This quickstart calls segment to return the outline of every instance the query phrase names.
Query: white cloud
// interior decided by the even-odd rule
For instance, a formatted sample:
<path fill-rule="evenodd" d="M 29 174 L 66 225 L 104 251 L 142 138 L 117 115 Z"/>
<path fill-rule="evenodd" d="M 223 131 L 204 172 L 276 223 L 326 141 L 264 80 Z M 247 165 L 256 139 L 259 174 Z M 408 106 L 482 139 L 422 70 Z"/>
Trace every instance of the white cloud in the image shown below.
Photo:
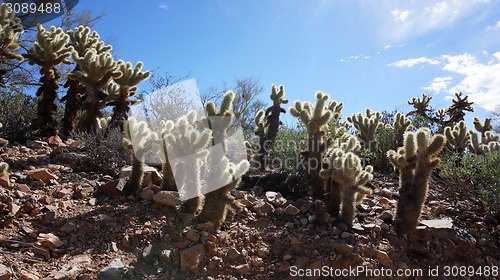
<path fill-rule="evenodd" d="M 157 7 L 164 10 L 168 10 L 168 5 L 164 3 L 162 3 Z"/>
<path fill-rule="evenodd" d="M 434 78 L 432 82 L 429 86 L 425 87 L 423 87 L 424 90 L 430 92 L 437 94 L 437 93 L 444 92 L 448 90 L 448 86 L 453 80 L 453 78 L 449 76 L 445 77 L 440 77 Z"/>
<path fill-rule="evenodd" d="M 490 26 L 487 26 L 486 30 L 499 30 L 500 28 L 500 21 L 497 21 L 494 25 Z"/>
<path fill-rule="evenodd" d="M 396 9 L 391 12 L 391 13 L 393 16 L 395 21 L 399 21 L 403 22 L 407 19 L 409 15 L 409 11 L 408 10 L 402 11 L 398 9 Z"/>
<path fill-rule="evenodd" d="M 412 67 L 418 64 L 422 64 L 425 63 L 433 65 L 436 65 L 440 63 L 439 61 L 434 59 L 430 59 L 426 57 L 421 57 L 419 58 L 414 58 L 397 61 L 396 61 L 392 63 L 388 64 L 388 66 L 401 67 L 399 68 L 408 67 Z"/>
<path fill-rule="evenodd" d="M 492 7 L 484 1 L 456 0 L 443 0 L 439 1 L 429 0 L 420 0 L 418 1 L 383 1 L 382 5 L 380 1 L 363 1 L 363 8 L 373 14 L 379 23 L 378 32 L 381 38 L 391 44 L 396 43 L 412 38 L 426 34 L 433 31 L 447 28 L 462 20 L 468 16 L 481 17 L 483 13 L 487 13 Z"/>
<path fill-rule="evenodd" d="M 500 51 L 491 55 L 490 60 L 485 63 L 481 62 L 474 56 L 467 53 L 456 55 L 443 55 L 439 58 L 431 60 L 445 65 L 441 68 L 445 73 L 452 74 L 456 77 L 447 76 L 434 78 L 429 86 L 423 88 L 423 89 L 437 94 L 441 92 L 448 94 L 447 98 L 451 98 L 456 92 L 461 92 L 468 96 L 476 105 L 481 107 L 488 111 L 492 111 L 500 105 Z M 421 61 L 425 61 L 425 58 L 410 59 L 397 62 L 392 64 L 399 64 L 391 66 L 408 67 L 414 66 L 411 62 Z M 487 55 L 483 51 L 482 55 Z"/>

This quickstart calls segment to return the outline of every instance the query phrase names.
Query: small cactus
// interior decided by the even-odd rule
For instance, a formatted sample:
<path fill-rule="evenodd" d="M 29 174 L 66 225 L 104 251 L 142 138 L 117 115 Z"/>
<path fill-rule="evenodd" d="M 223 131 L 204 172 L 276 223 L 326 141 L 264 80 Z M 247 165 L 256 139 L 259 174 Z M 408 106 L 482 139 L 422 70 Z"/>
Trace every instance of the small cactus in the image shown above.
<path fill-rule="evenodd" d="M 426 128 L 421 128 L 415 132 L 405 132 L 404 146 L 395 151 L 393 150 L 388 151 L 388 157 L 393 165 L 400 170 L 400 194 L 395 221 L 395 229 L 398 234 L 403 234 L 417 227 L 419 218 L 427 195 L 429 181 L 433 170 L 440 164 L 440 158 L 437 156 L 446 143 L 446 137 L 440 133 L 430 138 L 430 130 Z"/>
<path fill-rule="evenodd" d="M 0 177 L 2 176 L 6 176 L 8 174 L 7 171 L 9 167 L 9 165 L 5 162 L 0 162 Z"/>
<path fill-rule="evenodd" d="M 347 118 L 348 121 L 352 123 L 358 132 L 358 136 L 363 142 L 364 147 L 368 149 L 374 153 L 377 149 L 376 136 L 376 132 L 378 128 L 379 128 L 383 125 L 381 121 L 382 117 L 381 112 L 373 112 L 369 109 L 366 109 L 366 117 L 364 117 L 359 113 Z"/>
<path fill-rule="evenodd" d="M 500 135 L 495 135 L 491 132 L 492 128 L 491 122 L 491 118 L 486 118 L 482 124 L 478 118 L 474 118 L 473 124 L 475 128 L 481 135 L 481 140 L 478 139 L 478 133 L 473 131 L 469 131 L 469 145 L 472 151 L 477 155 L 482 155 L 494 151 L 498 151 L 500 147 Z"/>
<path fill-rule="evenodd" d="M 405 115 L 400 112 L 397 112 L 394 116 L 393 128 L 395 131 L 396 135 L 396 139 L 397 145 L 398 147 L 403 145 L 404 137 L 404 133 L 407 131 L 413 130 L 413 126 L 411 124 L 411 120 L 408 119 Z"/>
<path fill-rule="evenodd" d="M 222 145 L 223 152 L 227 154 L 227 145 L 226 141 L 227 137 L 227 131 L 232 123 L 234 118 L 234 114 L 231 110 L 234 98 L 234 94 L 232 91 L 228 91 L 223 97 L 219 110 L 216 106 L 214 102 L 210 101 L 205 105 L 205 109 L 208 115 L 207 119 L 206 119 L 208 127 L 212 130 L 212 141 L 213 145 Z"/>
<path fill-rule="evenodd" d="M 445 127 L 444 133 L 447 139 L 447 148 L 452 151 L 456 152 L 462 155 L 464 152 L 468 142 L 467 131 L 467 127 L 465 121 L 461 121 L 452 127 Z"/>
<path fill-rule="evenodd" d="M 132 172 L 129 181 L 122 191 L 127 195 L 136 193 L 142 185 L 144 173 L 143 169 L 146 153 L 150 151 L 153 146 L 153 142 L 157 140 L 157 136 L 149 128 L 146 122 L 138 120 L 134 118 L 130 118 L 127 122 L 124 123 L 125 127 L 125 136 L 123 139 L 123 146 L 132 153 Z"/>

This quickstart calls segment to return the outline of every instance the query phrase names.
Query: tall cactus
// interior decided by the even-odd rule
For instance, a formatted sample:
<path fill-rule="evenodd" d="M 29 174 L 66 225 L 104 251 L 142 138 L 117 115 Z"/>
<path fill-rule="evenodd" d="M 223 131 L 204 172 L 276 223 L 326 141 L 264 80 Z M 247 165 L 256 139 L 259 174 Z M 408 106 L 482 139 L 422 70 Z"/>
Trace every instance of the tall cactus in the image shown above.
<path fill-rule="evenodd" d="M 119 90 L 115 94 L 109 95 L 105 101 L 107 105 L 114 106 L 111 124 L 116 127 L 123 128 L 123 123 L 127 118 L 127 114 L 130 108 L 130 106 L 138 102 L 137 100 L 130 100 L 130 97 L 134 96 L 137 90 L 137 84 L 146 79 L 151 75 L 151 71 L 142 72 L 143 63 L 139 61 L 134 68 L 132 63 L 119 60 L 117 63 L 117 70 L 123 74 L 119 77 L 114 78 L 114 80 L 119 86 Z"/>
<path fill-rule="evenodd" d="M 450 107 L 446 109 L 446 112 L 449 116 L 448 125 L 452 125 L 464 120 L 465 113 L 464 111 L 474 112 L 474 110 L 472 106 L 473 102 L 469 102 L 468 100 L 468 96 L 466 96 L 462 97 L 462 93 L 461 92 L 459 93 L 455 93 L 456 98 L 452 100 L 452 105 L 450 105 Z"/>
<path fill-rule="evenodd" d="M 411 101 L 407 101 L 408 104 L 413 106 L 416 109 L 407 113 L 407 116 L 412 116 L 410 115 L 423 117 L 426 119 L 430 119 L 429 113 L 433 111 L 430 108 L 430 102 L 432 98 L 433 97 L 425 94 L 422 94 L 422 98 L 414 97 L 413 97 Z"/>
<path fill-rule="evenodd" d="M 168 156 L 168 152 L 169 146 L 168 147 L 167 137 L 171 132 L 175 125 L 174 121 L 168 120 L 164 121 L 161 121 L 160 125 L 161 129 L 161 137 L 160 135 L 161 143 L 161 149 L 160 156 L 162 163 L 162 171 L 163 175 L 162 188 L 164 190 L 173 191 L 177 190 L 174 177 L 173 170 L 174 166 L 172 166 L 171 161 Z"/>
<path fill-rule="evenodd" d="M 403 234 L 416 228 L 427 194 L 429 181 L 433 170 L 439 165 L 440 161 L 438 155 L 446 143 L 446 139 L 444 135 L 440 134 L 430 137 L 430 130 L 426 128 L 421 128 L 416 132 L 406 132 L 403 146 L 396 151 L 392 150 L 388 151 L 388 157 L 393 165 L 400 170 L 400 193 L 395 221 L 395 228 L 398 234 Z"/>
<path fill-rule="evenodd" d="M 274 103 L 264 111 L 262 110 L 258 111 L 254 119 L 256 126 L 255 134 L 259 137 L 259 155 L 260 170 L 264 170 L 267 169 L 267 163 L 266 158 L 269 152 L 269 149 L 272 147 L 278 132 L 279 125 L 281 125 L 280 116 L 281 113 L 286 113 L 285 109 L 281 107 L 281 104 L 288 104 L 289 100 L 284 99 L 285 93 L 283 84 L 279 88 L 275 85 L 272 85 L 272 90 L 270 98 Z"/>
<path fill-rule="evenodd" d="M 63 134 L 68 135 L 75 129 L 75 123 L 78 112 L 81 108 L 85 93 L 85 85 L 78 80 L 67 79 L 64 87 L 68 89 L 67 94 L 60 100 L 65 103 L 65 111 L 63 119 Z M 88 49 L 94 49 L 99 53 L 110 51 L 112 47 L 109 45 L 105 45 L 100 39 L 99 34 L 95 31 L 91 32 L 89 27 L 79 26 L 73 30 L 68 30 L 67 33 L 69 37 L 69 44 L 72 46 L 79 57 L 83 57 Z M 71 73 L 74 73 L 82 70 L 80 64 L 77 63 Z"/>
<path fill-rule="evenodd" d="M 366 109 L 366 117 L 364 117 L 359 113 L 347 118 L 348 121 L 352 123 L 358 132 L 358 136 L 363 142 L 363 146 L 373 152 L 376 152 L 377 148 L 376 137 L 376 133 L 377 129 L 383 125 L 381 121 L 383 115 L 379 112 L 373 112 L 369 109 Z"/>
<path fill-rule="evenodd" d="M 478 133 L 473 131 L 469 131 L 469 140 L 470 146 L 473 152 L 478 155 L 482 155 L 494 151 L 500 151 L 500 136 L 495 135 L 491 132 L 492 128 L 491 122 L 491 118 L 486 118 L 482 124 L 478 118 L 474 118 L 473 124 L 475 128 L 481 135 L 481 140 L 478 139 Z"/>
<path fill-rule="evenodd" d="M 137 192 L 142 185 L 144 173 L 143 169 L 146 153 L 150 151 L 153 146 L 154 141 L 157 141 L 157 135 L 151 131 L 146 122 L 138 120 L 134 118 L 130 118 L 124 125 L 125 136 L 123 139 L 123 146 L 132 153 L 132 169 L 130 179 L 122 191 L 126 194 L 133 194 Z"/>
<path fill-rule="evenodd" d="M 38 126 L 42 128 L 42 134 L 53 135 L 57 133 L 57 122 L 56 118 L 57 106 L 55 102 L 57 98 L 57 90 L 60 88 L 59 81 L 61 74 L 55 67 L 60 64 L 71 64 L 69 58 L 74 50 L 72 46 L 68 46 L 69 37 L 62 29 L 51 26 L 50 30 L 46 31 L 42 24 L 37 24 L 37 36 L 33 47 L 24 55 L 28 60 L 30 65 L 36 64 L 41 66 L 40 73 L 42 75 L 40 79 L 41 85 L 36 94 L 42 97 L 38 104 L 37 111 L 40 118 Z"/>
<path fill-rule="evenodd" d="M 86 97 L 83 105 L 84 113 L 78 124 L 78 129 L 82 131 L 89 132 L 96 130 L 97 118 L 101 116 L 101 109 L 105 107 L 106 103 L 104 101 L 107 96 L 104 91 L 112 79 L 120 77 L 122 73 L 116 69 L 117 63 L 113 58 L 109 51 L 101 51 L 94 48 L 89 48 L 82 57 L 78 52 L 73 52 L 73 59 L 81 66 L 81 71 L 76 71 L 68 74 L 68 79 L 76 80 L 85 85 L 86 93 Z"/>
<path fill-rule="evenodd" d="M 304 102 L 296 101 L 294 107 L 290 108 L 290 113 L 295 117 L 299 118 L 307 127 L 308 138 L 307 151 L 302 152 L 302 155 L 306 158 L 309 178 L 309 183 L 312 188 L 312 195 L 314 199 L 323 199 L 325 192 L 322 179 L 319 174 L 322 167 L 323 159 L 323 154 L 328 146 L 328 142 L 323 140 L 324 131 L 321 128 L 337 113 L 332 111 L 327 108 L 326 103 L 330 96 L 322 92 L 316 92 L 316 103 L 314 105 L 309 102 Z"/>
<path fill-rule="evenodd" d="M 0 8 L 0 59 L 2 63 L 5 59 L 12 60 L 23 60 L 23 56 L 16 53 L 14 51 L 18 50 L 20 46 L 19 46 L 18 42 L 20 34 L 24 32 L 24 28 L 21 24 L 21 20 L 15 16 L 15 12 L 13 11 L 9 12 L 5 5 L 1 5 Z M 5 86 L 3 79 L 3 75 L 4 75 L 10 70 L 1 68 L 0 71 L 0 86 Z"/>
<path fill-rule="evenodd" d="M 360 146 L 356 139 L 352 137 L 341 147 L 333 149 L 330 154 L 328 169 L 321 169 L 320 176 L 325 179 L 331 179 L 339 189 L 342 203 L 342 211 L 340 215 L 340 221 L 351 227 L 355 214 L 356 201 L 359 201 L 358 196 L 368 195 L 371 194 L 371 190 L 362 186 L 373 178 L 373 167 L 369 165 L 363 169 L 360 158 L 349 150 L 355 150 Z M 333 197 L 335 205 L 331 204 L 329 212 L 337 210 L 339 206 L 339 202 L 338 197 Z M 339 213 L 329 213 L 336 216 Z"/>
<path fill-rule="evenodd" d="M 413 126 L 411 124 L 411 120 L 408 119 L 405 115 L 400 112 L 397 112 L 394 116 L 393 129 L 395 130 L 397 147 L 402 146 L 403 144 L 404 138 L 404 134 L 406 131 L 413 130 Z"/>
<path fill-rule="evenodd" d="M 210 101 L 205 105 L 205 109 L 208 115 L 207 119 L 205 120 L 208 127 L 212 132 L 212 144 L 216 145 L 220 144 L 225 154 L 228 152 L 227 147 L 227 132 L 231 125 L 234 118 L 234 114 L 231 110 L 234 98 L 234 94 L 232 91 L 228 91 L 223 97 L 222 101 L 218 110 L 214 102 Z"/>
<path fill-rule="evenodd" d="M 465 121 L 461 121 L 452 127 L 446 126 L 444 132 L 447 139 L 447 143 L 446 147 L 450 150 L 459 153 L 459 156 L 463 154 L 467 146 L 468 140 L 467 135 L 467 127 Z"/>

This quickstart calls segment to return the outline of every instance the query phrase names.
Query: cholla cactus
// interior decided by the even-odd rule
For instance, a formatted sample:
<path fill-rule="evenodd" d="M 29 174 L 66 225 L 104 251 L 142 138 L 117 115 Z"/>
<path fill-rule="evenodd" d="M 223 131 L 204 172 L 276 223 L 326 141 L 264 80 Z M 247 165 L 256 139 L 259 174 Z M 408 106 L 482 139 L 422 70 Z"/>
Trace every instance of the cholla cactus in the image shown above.
<path fill-rule="evenodd" d="M 388 157 L 393 165 L 400 170 L 400 197 L 398 202 L 397 213 L 395 220 L 395 229 L 400 235 L 416 228 L 428 191 L 428 184 L 433 170 L 440 164 L 440 158 L 437 156 L 446 143 L 446 139 L 444 135 L 440 134 L 430 137 L 430 130 L 426 128 L 421 128 L 416 132 L 405 132 L 404 147 L 399 148 L 398 151 L 391 150 L 387 152 Z"/>
<path fill-rule="evenodd" d="M 68 88 L 67 94 L 60 100 L 65 102 L 65 112 L 63 120 L 63 134 L 67 135 L 74 130 L 76 117 L 82 106 L 83 96 L 85 93 L 85 86 L 77 80 L 67 79 L 67 80 L 63 87 Z M 98 53 L 109 52 L 113 48 L 109 45 L 104 45 L 104 42 L 100 41 L 100 35 L 95 31 L 91 32 L 89 27 L 79 26 L 73 30 L 68 30 L 67 33 L 69 37 L 69 44 L 72 46 L 79 57 L 83 57 L 88 49 L 95 49 Z M 76 64 L 75 68 L 70 72 L 73 73 L 82 70 L 80 65 Z"/>
<path fill-rule="evenodd" d="M 69 58 L 74 50 L 72 46 L 68 46 L 69 37 L 62 29 L 51 26 L 50 30 L 45 30 L 41 24 L 37 24 L 37 36 L 33 47 L 24 55 L 28 60 L 30 65 L 36 64 L 41 67 L 40 73 L 42 74 L 40 81 L 42 84 L 35 95 L 42 97 L 38 104 L 37 111 L 40 118 L 38 125 L 44 130 L 44 134 L 53 135 L 57 133 L 57 124 L 56 117 L 57 107 L 55 103 L 57 96 L 57 90 L 60 88 L 59 81 L 61 74 L 55 67 L 60 64 L 71 64 Z"/>
<path fill-rule="evenodd" d="M 447 148 L 452 151 L 458 152 L 461 156 L 464 152 L 468 142 L 467 131 L 467 127 L 465 121 L 461 121 L 452 127 L 445 127 L 444 133 L 447 139 Z"/>
<path fill-rule="evenodd" d="M 0 162 L 0 177 L 3 176 L 4 176 L 8 175 L 7 171 L 9 167 L 9 165 L 5 162 Z"/>
<path fill-rule="evenodd" d="M 9 143 L 8 140 L 4 139 L 0 137 L 0 148 L 1 148 Z M 4 126 L 2 125 L 4 124 L 0 123 L 0 129 Z"/>
<path fill-rule="evenodd" d="M 97 119 L 101 114 L 101 109 L 106 106 L 104 100 L 107 96 L 104 91 L 112 79 L 120 77 L 122 73 L 116 69 L 117 63 L 113 58 L 109 50 L 105 51 L 95 48 L 89 48 L 82 57 L 78 52 L 73 52 L 73 58 L 80 67 L 81 71 L 76 71 L 68 74 L 68 79 L 76 80 L 85 85 L 86 93 L 86 97 L 83 105 L 85 111 L 78 125 L 78 128 L 83 131 L 88 132 L 95 131 L 96 127 Z"/>
<path fill-rule="evenodd" d="M 168 134 L 164 134 L 164 141 L 167 145 L 168 160 L 176 160 L 175 166 L 177 183 L 181 190 L 188 197 L 192 197 L 185 201 L 180 210 L 185 213 L 194 214 L 198 209 L 200 205 L 200 197 L 201 181 L 200 177 L 202 164 L 208 153 L 207 148 L 211 142 L 212 135 L 212 131 L 206 128 L 200 131 L 196 123 L 198 121 L 196 111 L 193 111 L 178 120 Z"/>
<path fill-rule="evenodd" d="M 469 131 L 469 144 L 473 152 L 478 155 L 482 155 L 494 151 L 500 151 L 500 136 L 495 135 L 491 132 L 492 128 L 491 122 L 491 118 L 486 118 L 483 124 L 478 118 L 474 118 L 473 124 L 476 130 L 481 133 L 481 140 L 479 141 L 477 133 L 473 131 Z"/>
<path fill-rule="evenodd" d="M 446 112 L 449 116 L 448 125 L 455 124 L 459 122 L 460 121 L 464 120 L 465 113 L 464 111 L 474 112 L 474 110 L 472 106 L 473 102 L 469 102 L 468 100 L 468 96 L 462 97 L 462 93 L 461 92 L 459 93 L 455 93 L 456 99 L 452 99 L 452 105 L 450 105 L 450 107 L 446 109 Z"/>
<path fill-rule="evenodd" d="M 316 92 L 316 103 L 314 105 L 309 102 L 304 102 L 296 101 L 294 107 L 290 108 L 290 112 L 293 116 L 298 118 L 306 125 L 308 134 L 308 150 L 301 153 L 306 157 L 308 167 L 309 183 L 312 188 L 312 195 L 314 199 L 323 199 L 324 194 L 323 181 L 320 177 L 319 174 L 323 161 L 323 154 L 329 144 L 328 142 L 322 140 L 324 133 L 321 128 L 330 121 L 331 118 L 339 113 L 330 110 L 326 105 L 326 103 L 329 98 L 327 94 L 320 92 Z"/>
<path fill-rule="evenodd" d="M 279 126 L 281 125 L 280 116 L 281 113 L 286 113 L 285 109 L 281 107 L 281 104 L 288 104 L 288 100 L 283 98 L 285 94 L 283 85 L 280 84 L 279 91 L 276 85 L 272 85 L 272 92 L 270 97 L 273 102 L 273 105 L 269 107 L 264 111 L 262 110 L 258 111 L 254 119 L 256 126 L 255 134 L 259 137 L 259 149 L 258 153 L 260 170 L 265 170 L 267 167 L 267 163 L 266 158 L 270 148 L 272 147 L 278 132 Z"/>
<path fill-rule="evenodd" d="M 146 153 L 150 151 L 153 146 L 154 141 L 157 141 L 157 135 L 151 131 L 146 122 L 138 120 L 134 118 L 130 118 L 127 122 L 124 123 L 124 128 L 125 136 L 123 139 L 123 146 L 132 153 L 132 171 L 129 181 L 122 191 L 126 194 L 135 194 L 142 184 L 144 173 L 143 169 Z"/>
<path fill-rule="evenodd" d="M 97 131 L 103 131 L 107 129 L 109 124 L 111 120 L 111 117 L 105 117 L 103 118 L 98 118 L 97 121 Z"/>
<path fill-rule="evenodd" d="M 134 68 L 132 63 L 119 60 L 117 63 L 117 70 L 123 74 L 119 77 L 115 78 L 114 80 L 119 86 L 118 91 L 114 94 L 109 94 L 105 101 L 108 106 L 114 106 L 113 110 L 112 121 L 113 126 L 122 127 L 123 122 L 127 119 L 127 114 L 131 105 L 137 104 L 138 100 L 130 100 L 130 97 L 134 96 L 138 88 L 136 85 L 149 77 L 151 73 L 150 71 L 142 72 L 143 63 L 139 61 Z"/>
<path fill-rule="evenodd" d="M 383 115 L 379 112 L 373 112 L 369 109 L 366 109 L 366 117 L 364 117 L 359 113 L 347 118 L 348 121 L 352 123 L 358 132 L 358 136 L 363 142 L 363 146 L 373 152 L 377 150 L 376 136 L 376 132 L 378 128 L 379 128 L 383 125 L 381 121 Z"/>
<path fill-rule="evenodd" d="M 401 112 L 397 112 L 394 116 L 393 129 L 395 130 L 396 136 L 396 142 L 398 147 L 403 145 L 404 136 L 404 132 L 413 130 L 413 126 L 411 125 L 411 121 L 403 114 Z"/>
<path fill-rule="evenodd" d="M 8 12 L 5 5 L 1 5 L 0 8 L 0 58 L 3 62 L 4 59 L 23 60 L 23 56 L 18 54 L 14 52 L 20 47 L 18 43 L 19 35 L 24 32 L 24 30 L 21 24 L 21 20 L 15 16 L 15 11 Z M 7 73 L 10 69 L 0 69 L 0 86 L 4 86 L 3 75 Z"/>
<path fill-rule="evenodd" d="M 164 190 L 173 191 L 177 190 L 177 189 L 173 172 L 173 167 L 169 159 L 167 150 L 168 148 L 167 137 L 171 132 L 175 125 L 173 121 L 168 120 L 166 121 L 161 121 L 160 125 L 161 129 L 161 137 L 160 135 L 161 143 L 161 152 L 159 155 L 161 159 L 162 163 L 162 171 L 163 175 L 162 188 Z"/>
<path fill-rule="evenodd" d="M 332 183 L 330 189 L 330 199 L 328 207 L 328 212 L 334 216 L 338 216 L 338 212 L 340 207 L 340 202 L 342 202 L 342 209 L 340 217 L 340 221 L 351 227 L 355 214 L 355 209 L 356 201 L 360 200 L 360 196 L 371 194 L 371 190 L 362 186 L 373 178 L 372 174 L 373 170 L 372 166 L 367 166 L 363 169 L 360 158 L 352 152 L 359 150 L 360 146 L 359 142 L 354 136 L 347 137 L 346 141 L 337 148 L 333 149 L 329 152 L 329 168 L 321 170 L 320 175 L 325 180 L 330 179 Z"/>
<path fill-rule="evenodd" d="M 207 102 L 205 106 L 205 109 L 208 115 L 207 119 L 205 120 L 206 124 L 212 131 L 212 141 L 213 145 L 222 145 L 223 152 L 227 154 L 227 145 L 226 140 L 227 136 L 227 132 L 231 125 L 234 118 L 234 114 L 231 110 L 234 98 L 234 94 L 232 91 L 228 91 L 223 97 L 221 104 L 219 109 L 217 109 L 215 103 L 211 101 Z"/>
<path fill-rule="evenodd" d="M 485 118 L 484 122 L 482 124 L 481 121 L 476 117 L 474 117 L 473 123 L 474 127 L 477 131 L 481 133 L 481 142 L 483 142 L 483 143 L 487 141 L 486 136 L 486 132 L 491 131 L 493 127 L 492 128 L 491 120 L 493 119 L 489 118 Z"/>
<path fill-rule="evenodd" d="M 407 116 L 412 116 L 410 115 L 425 117 L 423 118 L 430 119 L 430 116 L 427 114 L 433 111 L 430 108 L 430 101 L 432 98 L 432 96 L 429 96 L 425 94 L 422 94 L 422 98 L 414 97 L 413 97 L 411 101 L 407 101 L 408 104 L 413 106 L 416 109 L 407 113 Z"/>

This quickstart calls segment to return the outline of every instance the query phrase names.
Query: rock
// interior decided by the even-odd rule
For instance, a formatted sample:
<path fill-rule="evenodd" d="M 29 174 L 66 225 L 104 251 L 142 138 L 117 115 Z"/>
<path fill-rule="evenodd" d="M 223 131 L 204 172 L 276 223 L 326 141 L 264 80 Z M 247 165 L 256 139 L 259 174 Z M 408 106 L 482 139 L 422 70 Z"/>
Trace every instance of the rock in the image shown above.
<path fill-rule="evenodd" d="M 193 242 L 198 242 L 200 239 L 200 233 L 197 231 L 193 229 L 188 229 L 188 230 L 184 232 L 184 236 L 189 240 Z"/>
<path fill-rule="evenodd" d="M 47 142 L 49 143 L 47 144 L 59 146 L 63 144 L 63 142 L 59 136 L 57 135 L 49 137 Z"/>
<path fill-rule="evenodd" d="M 77 172 L 90 172 L 96 169 L 96 166 L 93 160 L 88 156 L 84 154 L 73 152 L 60 153 L 52 157 L 52 163 L 59 164 L 69 167 Z"/>
<path fill-rule="evenodd" d="M 180 269 L 183 271 L 193 270 L 197 270 L 198 266 L 205 255 L 206 253 L 206 249 L 204 245 L 205 244 L 195 244 L 195 245 L 189 248 L 181 250 L 179 253 L 180 253 Z"/>
<path fill-rule="evenodd" d="M 157 169 L 153 167 L 146 165 L 145 164 L 143 168 L 144 172 L 144 182 L 147 182 L 142 186 L 148 187 L 147 181 L 149 181 L 153 184 L 159 186 L 162 184 L 163 177 Z M 132 166 L 126 166 L 121 169 L 119 176 L 120 178 L 129 177 L 131 176 L 132 168 Z"/>
<path fill-rule="evenodd" d="M 438 219 L 436 220 L 422 220 L 420 223 L 428 227 L 436 229 L 452 229 L 453 227 L 453 220 L 451 219 Z"/>
<path fill-rule="evenodd" d="M 53 179 L 55 180 L 59 179 L 59 177 L 51 172 L 50 169 L 46 168 L 38 168 L 40 169 L 28 170 L 26 174 L 29 179 L 36 180 L 41 180 L 46 183 Z"/>
<path fill-rule="evenodd" d="M 156 205 L 164 207 L 170 207 L 174 208 L 180 205 L 181 203 L 178 192 L 172 191 L 160 191 L 153 196 L 153 201 Z"/>
<path fill-rule="evenodd" d="M 191 242 L 188 240 L 182 240 L 180 241 L 175 243 L 174 245 L 179 249 L 184 249 L 188 247 Z"/>
<path fill-rule="evenodd" d="M 30 250 L 33 254 L 38 255 L 44 256 L 47 261 L 50 257 L 50 252 L 48 248 L 40 247 L 42 246 L 32 245 L 32 248 L 31 246 Z"/>
<path fill-rule="evenodd" d="M 44 247 L 51 247 L 56 248 L 60 247 L 65 244 L 55 235 L 51 233 L 46 234 L 42 233 L 41 232 L 37 238 L 37 241 Z"/>
<path fill-rule="evenodd" d="M 75 279 L 76 277 L 83 268 L 91 264 L 91 258 L 87 255 L 78 255 L 73 257 L 70 261 L 58 269 L 51 272 L 47 278 L 54 279 Z"/>
<path fill-rule="evenodd" d="M 241 256 L 241 254 L 238 250 L 234 248 L 230 248 L 227 253 L 226 256 L 228 259 L 232 260 L 236 259 Z"/>
<path fill-rule="evenodd" d="M 212 222 L 208 222 L 204 223 L 196 225 L 196 229 L 202 231 L 215 232 L 215 224 Z"/>
<path fill-rule="evenodd" d="M 393 214 L 389 211 L 386 211 L 382 212 L 379 216 L 380 219 L 384 221 L 387 221 L 392 220 L 393 216 Z"/>
<path fill-rule="evenodd" d="M 287 214 L 295 216 L 296 215 L 300 213 L 301 211 L 301 210 L 291 204 L 290 204 L 284 209 Z"/>
<path fill-rule="evenodd" d="M 254 207 L 255 211 L 259 214 L 264 216 L 268 216 L 275 211 L 273 205 L 267 202 L 261 201 L 259 201 Z"/>
<path fill-rule="evenodd" d="M 67 221 L 60 229 L 61 232 L 68 233 L 73 232 L 76 228 L 76 227 L 75 223 L 71 221 Z"/>
<path fill-rule="evenodd" d="M 52 193 L 52 196 L 56 198 L 63 198 L 63 197 L 71 195 L 73 192 L 74 191 L 70 188 L 62 188 L 57 190 Z"/>
<path fill-rule="evenodd" d="M 305 202 L 301 207 L 300 205 L 300 209 L 301 213 L 305 213 L 312 207 L 313 203 L 308 201 L 309 202 Z"/>
<path fill-rule="evenodd" d="M 10 179 L 8 173 L 7 175 L 1 176 L 0 177 L 0 186 L 5 187 L 10 187 Z"/>
<path fill-rule="evenodd" d="M 274 205 L 275 206 L 281 207 L 285 205 L 287 202 L 287 200 L 278 192 L 268 191 L 265 193 L 266 201 Z"/>
<path fill-rule="evenodd" d="M 97 277 L 98 280 L 119 280 L 123 279 L 124 273 L 124 265 L 122 261 L 118 258 L 117 258 L 113 260 L 112 260 L 110 264 L 105 268 L 101 271 Z"/>
<path fill-rule="evenodd" d="M 28 140 L 27 142 L 26 140 L 25 146 L 31 149 L 35 149 L 40 148 L 44 146 L 47 146 L 48 144 L 47 142 L 36 140 Z"/>
<path fill-rule="evenodd" d="M 41 197 L 40 196 L 39 201 L 47 205 L 52 204 L 53 200 L 53 198 L 49 196 L 45 195 Z"/>
<path fill-rule="evenodd" d="M 10 280 L 12 276 L 12 273 L 10 269 L 6 266 L 2 264 L 0 264 L 0 280 Z"/>
<path fill-rule="evenodd" d="M 27 193 L 31 192 L 31 190 L 29 186 L 25 184 L 19 184 L 14 188 L 17 190 Z"/>
<path fill-rule="evenodd" d="M 17 214 L 17 212 L 22 208 L 18 205 L 13 203 L 9 203 L 9 212 L 13 215 Z"/>
<path fill-rule="evenodd" d="M 40 278 L 34 274 L 24 271 L 26 272 L 22 272 L 20 276 L 19 280 L 37 280 Z"/>
<path fill-rule="evenodd" d="M 152 199 L 153 201 L 154 194 L 155 194 L 153 190 L 148 188 L 143 188 L 139 196 L 143 199 L 151 201 Z"/>
<path fill-rule="evenodd" d="M 338 252 L 342 254 L 348 254 L 353 252 L 354 251 L 354 247 L 351 245 L 342 243 L 334 242 L 330 245 L 333 250 Z"/>
<path fill-rule="evenodd" d="M 353 237 L 354 236 L 350 233 L 346 232 L 342 232 L 341 237 L 343 239 L 349 239 Z"/>
<path fill-rule="evenodd" d="M 342 234 L 342 230 L 337 227 L 333 227 L 331 233 L 334 236 L 340 236 Z"/>
<path fill-rule="evenodd" d="M 374 250 L 373 254 L 375 259 L 377 259 L 384 267 L 389 268 L 394 270 L 396 268 L 394 263 L 393 262 L 389 257 L 386 252 L 385 252 L 378 250 Z"/>
<path fill-rule="evenodd" d="M 128 180 L 128 178 L 121 178 L 107 182 L 99 187 L 100 191 L 106 196 L 112 199 L 115 199 L 119 197 L 123 194 L 122 191 Z"/>
<path fill-rule="evenodd" d="M 250 265 L 248 264 L 241 264 L 243 265 L 238 265 L 232 268 L 233 272 L 237 274 L 244 274 L 249 272 L 250 270 Z"/>

